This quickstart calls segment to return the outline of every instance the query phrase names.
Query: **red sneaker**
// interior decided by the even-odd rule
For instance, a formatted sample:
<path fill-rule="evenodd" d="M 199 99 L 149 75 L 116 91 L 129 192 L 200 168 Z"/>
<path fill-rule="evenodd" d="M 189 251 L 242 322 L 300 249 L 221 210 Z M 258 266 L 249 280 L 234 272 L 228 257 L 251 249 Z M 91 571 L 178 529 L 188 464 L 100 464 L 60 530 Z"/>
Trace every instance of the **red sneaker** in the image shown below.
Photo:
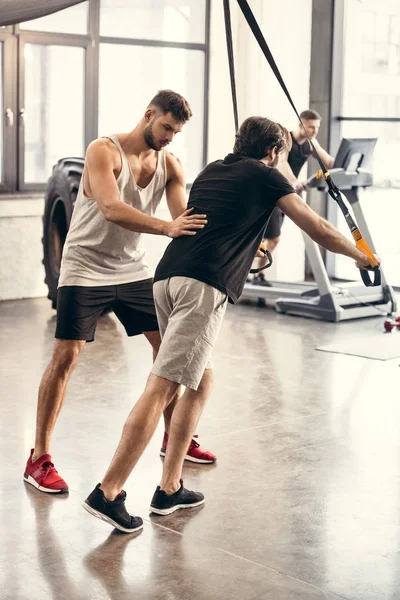
<path fill-rule="evenodd" d="M 38 458 L 36 461 L 32 462 L 33 449 L 32 448 L 26 467 L 24 474 L 24 480 L 42 492 L 53 493 L 64 493 L 69 491 L 67 483 L 60 477 L 51 460 L 51 456 L 49 454 L 45 454 Z"/>
<path fill-rule="evenodd" d="M 214 463 L 217 459 L 217 457 L 209 451 L 201 448 L 199 443 L 194 439 L 192 440 L 185 457 L 185 460 L 196 463 L 207 464 Z M 160 455 L 165 456 L 168 439 L 168 434 L 164 432 L 164 436 L 162 446 L 160 450 Z M 199 436 L 194 434 L 193 438 L 197 438 Z"/>

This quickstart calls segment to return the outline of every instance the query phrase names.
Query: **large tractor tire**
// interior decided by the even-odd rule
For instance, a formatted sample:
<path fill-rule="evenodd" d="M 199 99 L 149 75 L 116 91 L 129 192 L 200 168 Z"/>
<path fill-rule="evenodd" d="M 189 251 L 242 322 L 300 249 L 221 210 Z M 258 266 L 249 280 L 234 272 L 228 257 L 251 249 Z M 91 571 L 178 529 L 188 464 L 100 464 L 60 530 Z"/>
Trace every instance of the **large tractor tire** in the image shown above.
<path fill-rule="evenodd" d="M 70 223 L 84 167 L 84 158 L 62 158 L 53 168 L 53 173 L 48 182 L 45 199 L 45 205 L 43 221 L 43 243 L 44 257 L 43 262 L 45 269 L 45 282 L 48 287 L 48 297 L 51 301 L 54 309 L 57 305 L 57 289 L 63 248 Z"/>

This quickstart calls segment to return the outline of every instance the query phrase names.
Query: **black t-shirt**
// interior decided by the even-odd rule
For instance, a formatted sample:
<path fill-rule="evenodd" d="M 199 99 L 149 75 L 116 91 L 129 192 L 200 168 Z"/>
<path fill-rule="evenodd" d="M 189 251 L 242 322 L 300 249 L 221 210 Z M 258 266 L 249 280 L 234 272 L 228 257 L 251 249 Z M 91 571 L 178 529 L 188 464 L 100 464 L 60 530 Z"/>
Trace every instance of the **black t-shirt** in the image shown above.
<path fill-rule="evenodd" d="M 235 303 L 241 295 L 245 281 L 258 248 L 262 240 L 264 228 L 277 202 L 281 197 L 294 192 L 293 188 L 278 170 L 267 166 L 258 160 L 230 153 L 226 158 L 209 164 L 199 175 L 194 182 L 190 192 L 188 208 L 194 208 L 194 213 L 207 215 L 208 224 L 194 236 L 184 236 L 173 239 L 167 248 L 156 270 L 154 282 L 175 276 L 183 276 L 199 280 L 227 294 L 231 303 Z"/>
<path fill-rule="evenodd" d="M 288 155 L 288 163 L 292 171 L 296 178 L 297 178 L 303 166 L 310 156 L 312 152 L 310 144 L 307 139 L 304 143 L 300 144 L 296 141 L 291 131 L 290 136 L 291 134 L 292 139 L 292 147 Z"/>

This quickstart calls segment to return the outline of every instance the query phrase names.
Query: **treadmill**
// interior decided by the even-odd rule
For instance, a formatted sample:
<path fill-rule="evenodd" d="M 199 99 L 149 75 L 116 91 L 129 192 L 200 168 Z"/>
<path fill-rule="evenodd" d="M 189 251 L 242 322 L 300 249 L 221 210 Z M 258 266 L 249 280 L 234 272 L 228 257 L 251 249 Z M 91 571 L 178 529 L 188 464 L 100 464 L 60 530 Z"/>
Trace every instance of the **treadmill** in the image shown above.
<path fill-rule="evenodd" d="M 277 312 L 292 315 L 312 318 L 334 322 L 358 318 L 377 316 L 377 309 L 388 314 L 396 312 L 397 304 L 393 290 L 386 279 L 381 267 L 381 287 L 368 287 L 351 283 L 339 286 L 333 286 L 330 281 L 318 246 L 308 235 L 303 232 L 306 253 L 316 282 L 305 282 L 295 283 L 289 282 L 269 281 L 270 286 L 258 286 L 247 282 L 244 288 L 243 296 L 272 301 Z M 359 200 L 358 191 L 359 187 L 370 187 L 373 183 L 371 168 L 373 151 L 377 140 L 373 139 L 342 139 L 333 168 L 329 171 L 332 179 L 351 205 L 355 218 L 366 241 L 375 254 L 375 249 Z M 328 189 L 324 180 L 312 177 L 307 181 L 309 188 L 316 188 L 323 193 Z"/>

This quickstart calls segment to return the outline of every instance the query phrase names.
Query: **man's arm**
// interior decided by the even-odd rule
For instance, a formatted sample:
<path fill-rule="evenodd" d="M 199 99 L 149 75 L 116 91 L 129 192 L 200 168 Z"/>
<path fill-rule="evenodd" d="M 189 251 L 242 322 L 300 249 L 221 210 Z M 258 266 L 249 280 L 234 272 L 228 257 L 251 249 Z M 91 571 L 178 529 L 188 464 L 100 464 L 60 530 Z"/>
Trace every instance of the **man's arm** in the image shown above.
<path fill-rule="evenodd" d="M 306 184 L 298 179 L 294 174 L 289 164 L 288 159 L 288 151 L 280 158 L 277 168 L 281 173 L 288 181 L 294 188 L 296 192 L 300 192 L 306 190 Z"/>
<path fill-rule="evenodd" d="M 184 173 L 182 165 L 180 160 L 170 152 L 167 152 L 166 157 L 167 174 L 166 197 L 168 208 L 172 218 L 175 219 L 185 212 L 187 208 L 187 199 Z"/>
<path fill-rule="evenodd" d="M 106 140 L 101 139 L 92 142 L 88 148 L 86 156 L 86 171 L 92 193 L 98 204 L 106 220 L 131 231 L 176 237 L 183 235 L 196 235 L 196 229 L 202 229 L 206 223 L 204 215 L 191 215 L 189 210 L 170 223 L 147 215 L 121 201 L 119 191 L 113 169 L 116 169 L 115 156 Z"/>
<path fill-rule="evenodd" d="M 330 251 L 347 256 L 355 260 L 357 268 L 367 268 L 369 264 L 368 258 L 360 251 L 327 221 L 314 212 L 297 194 L 288 194 L 278 200 L 278 205 L 283 212 L 318 244 Z"/>
<path fill-rule="evenodd" d="M 334 163 L 334 159 L 328 152 L 324 150 L 316 139 L 313 139 L 313 143 L 318 154 L 328 169 L 332 168 Z M 316 151 L 315 153 L 313 149 L 312 154 L 313 155 L 315 159 L 316 157 Z"/>

